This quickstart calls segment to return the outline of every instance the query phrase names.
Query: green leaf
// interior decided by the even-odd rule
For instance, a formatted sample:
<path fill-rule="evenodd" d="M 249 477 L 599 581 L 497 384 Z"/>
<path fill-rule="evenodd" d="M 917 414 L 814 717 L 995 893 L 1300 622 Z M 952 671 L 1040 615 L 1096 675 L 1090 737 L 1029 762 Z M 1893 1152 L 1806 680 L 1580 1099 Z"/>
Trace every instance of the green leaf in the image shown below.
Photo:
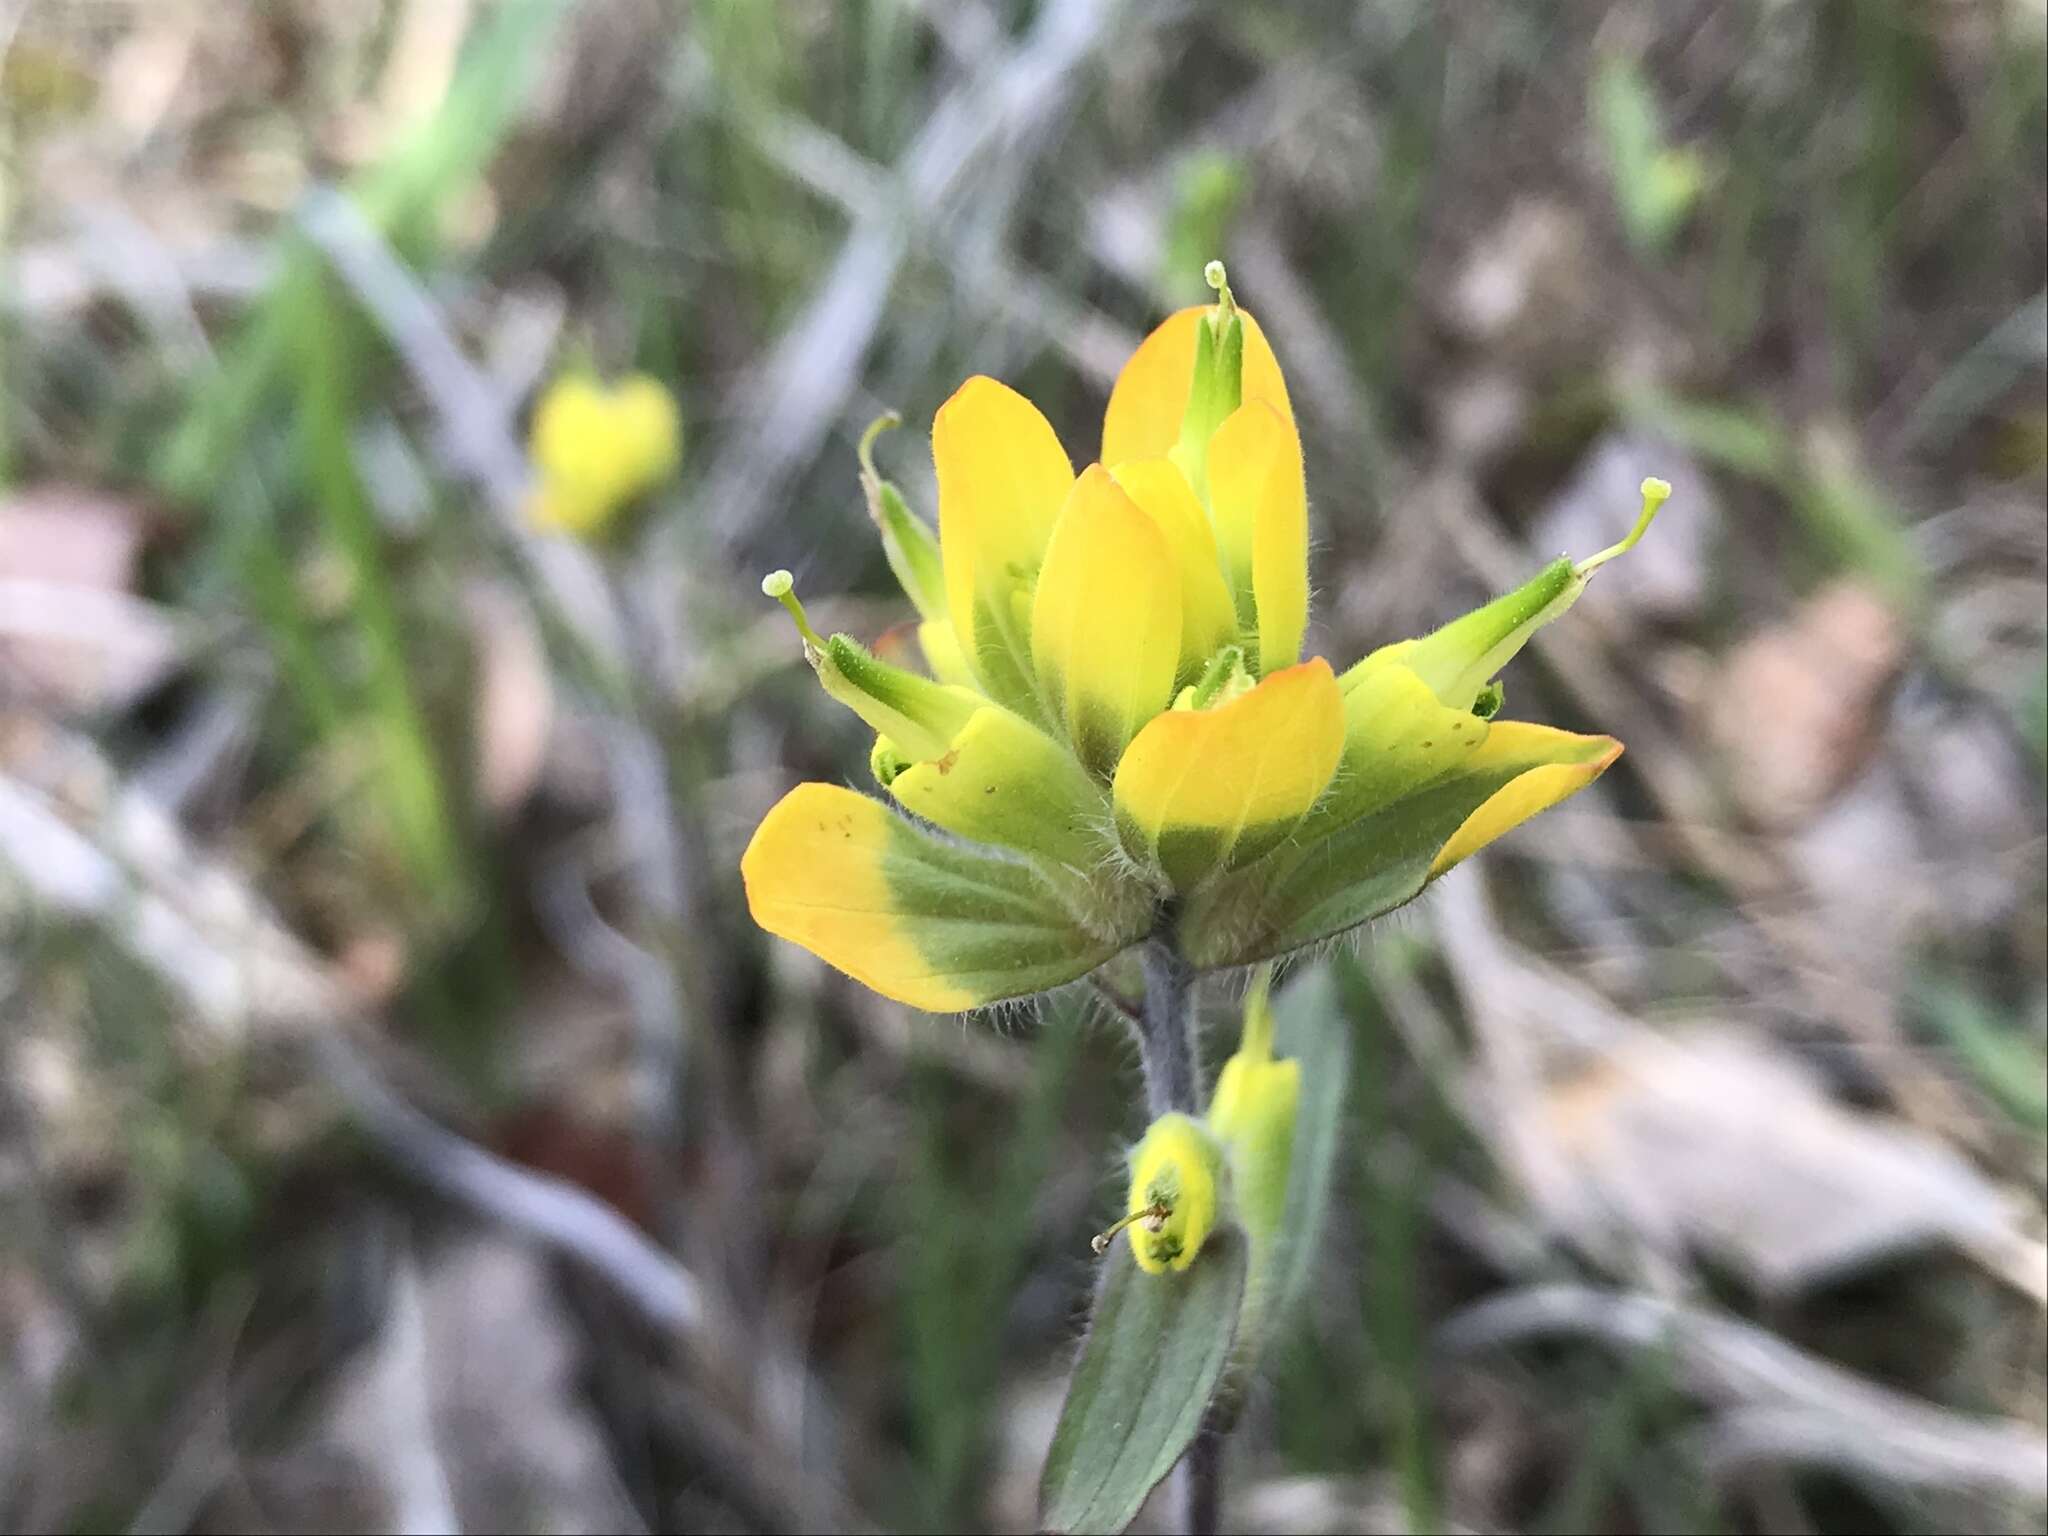
<path fill-rule="evenodd" d="M 1240 1230 L 1227 1226 L 1214 1232 L 1185 1272 L 1150 1276 L 1139 1270 L 1126 1243 L 1114 1243 L 1092 1322 L 1048 1453 L 1040 1491 L 1042 1529 L 1055 1532 L 1117 1532 L 1129 1524 L 1153 1488 L 1171 1471 L 1200 1428 L 1227 1364 L 1245 1288 L 1249 1244 Z"/>
<path fill-rule="evenodd" d="M 1297 1305 L 1306 1289 L 1327 1213 L 1343 1119 L 1345 1087 L 1350 1077 L 1351 1030 L 1342 1008 L 1335 979 L 1328 965 L 1317 965 L 1291 980 L 1275 1000 L 1275 1051 L 1301 1062 L 1301 1085 L 1284 1213 L 1271 1259 L 1270 1319 L 1281 1320 Z"/>

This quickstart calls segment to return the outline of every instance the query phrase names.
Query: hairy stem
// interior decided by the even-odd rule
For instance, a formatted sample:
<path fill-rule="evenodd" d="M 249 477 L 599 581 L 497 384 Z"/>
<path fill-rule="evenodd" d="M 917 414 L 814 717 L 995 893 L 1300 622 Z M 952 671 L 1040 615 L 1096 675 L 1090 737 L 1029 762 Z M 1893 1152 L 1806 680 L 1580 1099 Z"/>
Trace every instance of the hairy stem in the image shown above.
<path fill-rule="evenodd" d="M 1155 1118 L 1172 1110 L 1194 1115 L 1201 1113 L 1201 1092 L 1191 1007 L 1193 971 L 1168 934 L 1161 934 L 1147 941 L 1141 952 L 1145 984 L 1140 1040 L 1149 1112 Z"/>
<path fill-rule="evenodd" d="M 1223 1436 L 1213 1428 L 1203 1428 L 1189 1446 L 1175 1474 L 1174 1493 L 1180 1519 L 1180 1529 L 1189 1536 L 1212 1536 L 1220 1530 Z"/>
<path fill-rule="evenodd" d="M 1168 923 L 1141 950 L 1145 987 L 1139 1031 L 1149 1113 L 1155 1118 L 1172 1110 L 1199 1116 L 1203 1105 L 1193 1006 L 1193 968 L 1180 953 Z M 1207 1427 L 1191 1443 L 1175 1473 L 1175 1497 L 1181 1517 L 1180 1528 L 1191 1536 L 1209 1536 L 1220 1528 L 1222 1437 Z"/>

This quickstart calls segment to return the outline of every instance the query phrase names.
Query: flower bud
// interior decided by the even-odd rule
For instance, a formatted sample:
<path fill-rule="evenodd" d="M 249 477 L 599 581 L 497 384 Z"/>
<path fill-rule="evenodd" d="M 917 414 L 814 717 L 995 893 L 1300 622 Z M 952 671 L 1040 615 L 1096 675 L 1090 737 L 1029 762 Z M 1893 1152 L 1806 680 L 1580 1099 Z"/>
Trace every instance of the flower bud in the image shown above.
<path fill-rule="evenodd" d="M 1295 1120 L 1300 1094 L 1300 1062 L 1274 1059 L 1272 1049 L 1274 1023 L 1270 1001 L 1271 966 L 1259 970 L 1246 1001 L 1240 1048 L 1223 1065 L 1209 1115 L 1209 1123 L 1225 1146 L 1241 1217 L 1256 1247 L 1262 1247 L 1279 1226 L 1284 1210 L 1292 1156 Z"/>
<path fill-rule="evenodd" d="M 1132 1174 L 1126 1216 L 1122 1223 L 1139 1266 L 1149 1274 L 1186 1270 L 1217 1223 L 1223 1166 L 1221 1150 L 1206 1125 L 1177 1111 L 1156 1119 L 1131 1154 Z M 1098 1252 L 1115 1229 L 1098 1240 Z"/>

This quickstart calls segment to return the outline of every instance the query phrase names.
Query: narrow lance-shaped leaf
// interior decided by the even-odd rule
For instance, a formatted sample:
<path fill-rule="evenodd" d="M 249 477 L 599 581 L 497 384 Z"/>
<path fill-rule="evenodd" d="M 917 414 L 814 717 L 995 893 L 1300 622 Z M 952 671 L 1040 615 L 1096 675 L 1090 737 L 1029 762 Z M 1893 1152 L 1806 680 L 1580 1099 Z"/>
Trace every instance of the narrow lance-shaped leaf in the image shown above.
<path fill-rule="evenodd" d="M 1052 1532 L 1117 1532 L 1126 1528 L 1154 1487 L 1170 1472 L 1200 1429 L 1228 1362 L 1245 1286 L 1248 1244 L 1240 1230 L 1227 1226 L 1211 1234 L 1194 1263 L 1184 1272 L 1145 1274 L 1122 1242 L 1111 1248 L 1089 1336 L 1083 1345 L 1041 1480 L 1041 1526 Z"/>
<path fill-rule="evenodd" d="M 1284 1212 L 1267 1269 L 1265 1310 L 1269 1325 L 1278 1323 L 1301 1300 L 1311 1275 L 1328 1210 L 1343 1116 L 1345 1087 L 1350 1078 L 1351 1033 L 1330 967 L 1320 964 L 1288 982 L 1275 999 L 1275 1053 L 1301 1063 L 1302 1090 L 1297 1109 Z"/>

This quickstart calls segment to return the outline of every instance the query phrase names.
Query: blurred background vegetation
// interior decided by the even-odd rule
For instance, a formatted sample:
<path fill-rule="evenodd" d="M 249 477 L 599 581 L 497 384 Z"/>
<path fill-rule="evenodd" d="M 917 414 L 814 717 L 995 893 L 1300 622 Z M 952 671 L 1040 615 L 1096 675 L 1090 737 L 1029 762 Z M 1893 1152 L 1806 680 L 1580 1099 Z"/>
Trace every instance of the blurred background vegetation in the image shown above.
<path fill-rule="evenodd" d="M 913 1016 L 750 929 L 735 864 L 758 816 L 795 777 L 866 782 L 863 730 L 819 695 L 757 577 L 786 564 L 824 623 L 885 644 L 907 617 L 861 509 L 852 445 L 884 408 L 905 414 L 880 462 L 930 514 L 929 416 L 966 373 L 993 372 L 1036 398 L 1085 462 L 1114 369 L 1218 253 L 1287 365 L 1309 456 L 1319 650 L 1338 658 L 1432 625 L 1553 556 L 1618 537 L 1646 473 L 1678 488 L 1653 538 L 1512 669 L 1508 713 L 1621 736 L 1629 755 L 1592 790 L 1334 955 L 1355 1068 L 1335 1209 L 1315 1288 L 1233 1443 L 1229 1522 L 1257 1529 L 2029 1530 L 2043 1519 L 2048 1149 L 2048 586 L 2048 85 L 2041 0 L 1717 0 L 1229 5 L 1096 0 L 362 0 L 0 0 L 0 1526 L 86 1530 L 1024 1528 L 1137 1098 L 1134 1053 L 1090 994 L 967 1021 Z M 594 553 L 527 528 L 524 430 L 537 388 L 572 368 L 655 374 L 683 406 L 684 471 L 619 542 Z"/>

